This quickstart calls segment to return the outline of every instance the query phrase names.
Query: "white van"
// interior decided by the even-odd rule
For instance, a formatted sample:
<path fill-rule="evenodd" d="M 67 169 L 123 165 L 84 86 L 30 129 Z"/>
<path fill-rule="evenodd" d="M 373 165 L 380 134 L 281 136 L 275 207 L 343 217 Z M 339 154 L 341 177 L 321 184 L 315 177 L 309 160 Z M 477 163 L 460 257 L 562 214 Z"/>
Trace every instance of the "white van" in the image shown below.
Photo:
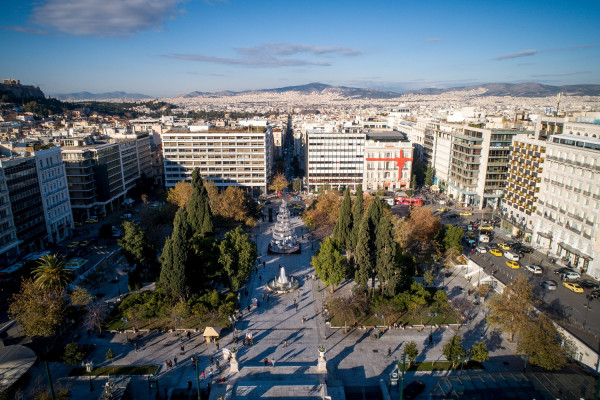
<path fill-rule="evenodd" d="M 503 256 L 512 261 L 519 261 L 519 259 L 520 259 L 518 255 L 510 252 L 509 251 L 505 251 Z"/>
<path fill-rule="evenodd" d="M 479 235 L 479 242 L 484 243 L 489 243 L 489 237 L 486 235 Z"/>

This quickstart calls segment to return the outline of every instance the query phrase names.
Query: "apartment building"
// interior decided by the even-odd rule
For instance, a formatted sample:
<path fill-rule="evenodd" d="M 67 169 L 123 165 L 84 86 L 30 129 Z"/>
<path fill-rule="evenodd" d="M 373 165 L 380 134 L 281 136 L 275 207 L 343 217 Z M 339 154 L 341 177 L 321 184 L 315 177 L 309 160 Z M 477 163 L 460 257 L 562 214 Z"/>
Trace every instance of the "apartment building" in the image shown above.
<path fill-rule="evenodd" d="M 542 174 L 541 186 L 533 223 L 532 243 L 539 248 L 547 249 L 548 253 L 560 257 L 567 263 L 600 280 L 600 233 L 597 228 L 600 218 L 600 125 L 594 124 L 565 122 L 563 134 L 552 135 L 546 143 L 546 157 Z"/>
<path fill-rule="evenodd" d="M 0 267 L 5 267 L 10 265 L 16 261 L 19 255 L 18 248 L 19 241 L 18 241 L 15 227 L 6 177 L 3 168 L 0 168 Z"/>
<path fill-rule="evenodd" d="M 394 191 L 403 188 L 409 188 L 411 184 L 413 156 L 413 148 L 406 135 L 399 132 L 367 132 L 364 146 L 365 162 L 363 181 L 363 190 L 368 191 L 375 191 L 379 189 Z"/>
<path fill-rule="evenodd" d="M 270 126 L 264 127 L 249 126 L 242 128 L 225 127 L 221 128 L 196 126 L 197 127 L 172 129 L 162 134 L 165 177 L 165 184 L 167 188 L 174 187 L 177 182 L 184 180 L 190 181 L 194 168 L 199 168 L 203 179 L 213 181 L 217 187 L 238 186 L 244 187 L 256 194 L 266 193 L 269 181 L 271 177 L 274 155 L 272 130 Z"/>
<path fill-rule="evenodd" d="M 18 242 L 18 253 L 23 254 L 29 253 L 43 248 L 46 235 L 46 224 L 44 216 L 44 206 L 38 178 L 36 159 L 32 156 L 18 156 L 0 160 L 0 168 L 4 170 L 14 225 Z"/>
<path fill-rule="evenodd" d="M 505 190 L 505 194 L 502 205 L 502 217 L 501 228 L 513 235 L 521 236 L 527 241 L 531 240 L 534 216 L 537 209 L 537 200 L 541 185 L 541 180 L 546 154 L 546 141 L 537 139 L 532 135 L 516 135 L 511 146 L 511 150 L 507 176 L 507 184 Z"/>
<path fill-rule="evenodd" d="M 309 191 L 315 192 L 324 187 L 337 188 L 349 188 L 354 191 L 358 185 L 363 183 L 365 143 L 366 136 L 364 132 L 331 132 L 320 130 L 307 130 L 306 137 L 306 182 Z"/>
<path fill-rule="evenodd" d="M 460 205 L 476 207 L 480 209 L 487 206 L 497 207 L 506 185 L 510 148 L 513 138 L 516 134 L 525 132 L 514 130 L 499 130 L 465 126 L 462 133 L 457 132 L 453 133 L 453 140 L 449 181 L 448 186 L 448 194 L 452 195 Z"/>
<path fill-rule="evenodd" d="M 71 231 L 74 225 L 67 180 L 66 169 L 62 159 L 60 146 L 33 152 L 37 165 L 38 181 L 40 186 L 46 230 L 46 241 L 49 243 L 58 243 L 71 235 Z"/>
<path fill-rule="evenodd" d="M 62 157 L 66 167 L 67 178 L 69 186 L 69 192 L 75 221 L 81 223 L 96 213 L 106 214 L 107 210 L 112 210 L 118 206 L 125 196 L 124 177 L 122 168 L 120 147 L 118 143 L 95 142 L 90 144 L 78 139 L 63 141 L 62 150 Z"/>

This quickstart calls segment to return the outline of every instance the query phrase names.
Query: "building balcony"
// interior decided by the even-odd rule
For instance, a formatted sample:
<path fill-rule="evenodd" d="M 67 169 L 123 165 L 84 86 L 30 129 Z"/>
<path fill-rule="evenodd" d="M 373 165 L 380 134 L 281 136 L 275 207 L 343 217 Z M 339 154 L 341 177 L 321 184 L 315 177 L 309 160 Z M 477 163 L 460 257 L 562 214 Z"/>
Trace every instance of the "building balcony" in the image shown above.
<path fill-rule="evenodd" d="M 587 239 L 589 240 L 591 239 L 591 235 L 588 235 L 588 234 L 584 232 L 583 234 L 582 232 L 582 236 Z"/>
<path fill-rule="evenodd" d="M 572 232 L 576 233 L 577 234 L 581 235 L 581 231 L 578 230 L 574 228 L 567 224 L 564 227 Z"/>

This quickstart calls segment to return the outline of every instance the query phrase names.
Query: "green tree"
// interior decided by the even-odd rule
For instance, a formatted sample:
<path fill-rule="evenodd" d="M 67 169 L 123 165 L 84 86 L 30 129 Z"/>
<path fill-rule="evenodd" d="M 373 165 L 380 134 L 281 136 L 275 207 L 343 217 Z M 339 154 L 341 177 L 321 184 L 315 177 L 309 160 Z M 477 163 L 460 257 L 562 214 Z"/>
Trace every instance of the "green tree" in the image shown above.
<path fill-rule="evenodd" d="M 346 334 L 348 332 L 347 327 L 355 324 L 358 320 L 359 310 L 356 303 L 349 298 L 338 298 L 336 297 L 329 301 L 328 304 L 329 311 L 330 311 L 334 318 L 338 319 L 344 322 L 344 328 Z"/>
<path fill-rule="evenodd" d="M 202 178 L 200 174 L 199 168 L 195 168 L 192 173 L 191 190 L 190 198 L 188 204 L 188 208 L 187 221 L 194 234 L 201 235 L 209 235 L 213 233 L 213 224 L 212 217 L 207 190 L 204 186 Z"/>
<path fill-rule="evenodd" d="M 296 177 L 292 183 L 292 187 L 294 191 L 295 192 L 297 193 L 301 191 L 302 189 L 302 182 L 300 178 L 298 177 Z"/>
<path fill-rule="evenodd" d="M 519 277 L 504 288 L 502 293 L 494 296 L 488 301 L 489 313 L 487 318 L 489 323 L 497 327 L 502 331 L 510 333 L 510 341 L 513 341 L 516 334 L 525 328 L 530 319 L 529 316 L 533 310 L 534 304 L 534 294 L 531 286 L 524 277 Z"/>
<path fill-rule="evenodd" d="M 419 353 L 419 351 L 416 342 L 412 341 L 405 343 L 403 350 L 403 354 L 406 354 L 406 357 L 408 361 L 408 368 L 410 368 L 411 364 L 415 361 Z"/>
<path fill-rule="evenodd" d="M 431 186 L 434 182 L 435 170 L 432 166 L 428 165 L 425 173 L 425 177 L 424 179 L 425 185 Z"/>
<path fill-rule="evenodd" d="M 346 260 L 340 252 L 336 248 L 332 239 L 326 238 L 316 255 L 312 257 L 311 263 L 322 281 L 327 285 L 331 285 L 331 293 L 334 293 L 334 286 L 339 284 L 343 281 L 347 267 Z"/>
<path fill-rule="evenodd" d="M 356 249 L 358 242 L 361 221 L 362 221 L 364 210 L 364 198 L 362 189 L 362 185 L 358 184 L 356 192 L 356 196 L 353 208 L 352 229 L 352 248 Z"/>
<path fill-rule="evenodd" d="M 219 245 L 219 263 L 228 281 L 229 287 L 233 290 L 237 290 L 245 284 L 254 266 L 257 255 L 256 245 L 243 230 L 239 226 L 232 230 L 226 233 L 224 238 Z"/>
<path fill-rule="evenodd" d="M 462 345 L 462 337 L 457 334 L 452 337 L 449 342 L 444 345 L 442 353 L 446 358 L 446 359 L 452 363 L 452 369 L 456 368 L 457 364 L 465 359 L 467 354 L 465 350 Z"/>
<path fill-rule="evenodd" d="M 437 290 L 434 295 L 433 298 L 432 311 L 442 313 L 445 319 L 448 309 L 449 309 L 447 293 L 443 290 Z"/>
<path fill-rule="evenodd" d="M 108 348 L 110 349 L 106 352 L 105 357 L 106 360 L 112 363 L 115 357 L 115 355 L 112 349 Z"/>
<path fill-rule="evenodd" d="M 63 360 L 66 365 L 76 365 L 80 363 L 84 359 L 85 355 L 84 351 L 81 348 L 76 342 L 71 342 L 64 347 Z"/>
<path fill-rule="evenodd" d="M 273 177 L 269 186 L 269 189 L 274 191 L 279 192 L 287 187 L 289 184 L 283 173 L 280 172 L 273 176 Z"/>
<path fill-rule="evenodd" d="M 39 259 L 37 268 L 33 272 L 35 279 L 35 284 L 41 289 L 45 290 L 62 291 L 71 282 L 73 274 L 72 270 L 66 268 L 65 259 L 55 254 L 49 254 L 43 256 Z"/>
<path fill-rule="evenodd" d="M 395 278 L 396 272 L 394 263 L 397 246 L 393 237 L 393 226 L 391 221 L 391 217 L 387 214 L 383 213 L 376 226 L 375 233 L 375 248 L 376 252 L 375 263 L 376 276 L 378 277 L 381 287 L 381 292 L 389 296 L 394 296 L 396 293 L 397 283 Z"/>
<path fill-rule="evenodd" d="M 439 243 L 441 244 L 443 251 L 447 251 L 452 248 L 456 249 L 460 254 L 464 248 L 461 242 L 464 233 L 463 229 L 459 226 L 454 226 L 450 224 L 447 224 L 441 228 L 436 238 Z"/>
<path fill-rule="evenodd" d="M 549 371 L 560 370 L 566 365 L 568 357 L 573 354 L 572 345 L 564 336 L 560 334 L 552 321 L 541 312 L 527 320 L 519 332 L 519 337 L 517 347 L 517 351 L 521 354 L 525 355 L 529 360 L 530 364 L 541 367 Z"/>
<path fill-rule="evenodd" d="M 350 192 L 347 188 L 344 193 L 344 198 L 342 202 L 337 221 L 333 231 L 333 239 L 337 246 L 348 251 L 352 246 L 351 242 L 352 228 L 352 216 Z"/>
<path fill-rule="evenodd" d="M 58 329 L 64 322 L 66 307 L 65 300 L 61 293 L 56 292 L 39 288 L 32 279 L 22 280 L 20 292 L 13 295 L 9 306 L 9 315 L 19 323 L 22 327 L 24 334 L 30 337 L 36 337 L 40 336 L 45 337 L 54 335 Z"/>
<path fill-rule="evenodd" d="M 143 229 L 134 222 L 127 221 L 123 223 L 124 234 L 122 238 L 117 241 L 123 254 L 130 265 L 137 264 L 141 268 L 140 269 L 149 267 L 153 265 L 156 257 L 156 250 Z"/>
<path fill-rule="evenodd" d="M 172 235 L 166 240 L 163 252 L 160 259 L 162 265 L 160 276 L 160 284 L 171 298 L 185 301 L 191 292 L 191 284 L 189 281 L 189 262 L 191 250 L 190 241 L 191 229 L 187 221 L 187 213 L 184 208 L 180 208 L 176 214 L 174 222 L 174 229 Z"/>
<path fill-rule="evenodd" d="M 357 268 L 355 274 L 355 280 L 360 290 L 363 291 L 367 290 L 368 281 L 371 276 L 373 269 L 373 262 L 370 233 L 369 230 L 369 222 L 368 218 L 362 218 L 355 254 Z"/>
<path fill-rule="evenodd" d="M 84 288 L 76 287 L 72 292 L 70 296 L 71 300 L 71 304 L 74 306 L 86 306 L 93 300 L 93 296 Z"/>
<path fill-rule="evenodd" d="M 434 275 L 431 269 L 429 269 L 423 273 L 423 281 L 426 286 L 432 286 L 434 282 Z"/>
<path fill-rule="evenodd" d="M 489 355 L 487 347 L 485 343 L 481 341 L 476 341 L 473 345 L 469 352 L 470 359 L 482 363 L 488 360 L 489 360 Z"/>

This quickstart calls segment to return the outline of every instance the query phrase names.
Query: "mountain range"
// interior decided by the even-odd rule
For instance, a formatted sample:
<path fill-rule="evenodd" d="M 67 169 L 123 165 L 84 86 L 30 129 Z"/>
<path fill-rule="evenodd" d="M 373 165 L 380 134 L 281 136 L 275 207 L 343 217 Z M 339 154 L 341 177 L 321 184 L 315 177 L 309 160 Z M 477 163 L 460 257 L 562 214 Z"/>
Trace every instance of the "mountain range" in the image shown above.
<path fill-rule="evenodd" d="M 239 95 L 256 95 L 272 93 L 288 93 L 293 92 L 306 95 L 313 94 L 331 94 L 350 99 L 388 99 L 397 98 L 407 94 L 428 95 L 437 95 L 453 92 L 477 91 L 479 96 L 543 97 L 554 96 L 561 92 L 569 96 L 600 96 L 600 85 L 590 84 L 555 86 L 531 82 L 513 84 L 507 83 L 491 83 L 468 86 L 448 88 L 427 88 L 403 92 L 388 91 L 376 89 L 336 86 L 316 82 L 309 84 L 268 89 L 241 91 L 231 91 L 209 92 L 196 91 L 176 96 L 181 98 L 208 97 L 231 97 Z M 137 93 L 128 93 L 121 91 L 101 93 L 84 92 L 61 94 L 54 94 L 58 99 L 70 101 L 93 100 L 114 100 L 119 99 L 138 100 L 151 99 L 155 97 Z"/>
<path fill-rule="evenodd" d="M 589 84 L 557 86 L 547 85 L 531 82 L 515 84 L 503 83 L 492 83 L 460 87 L 446 88 L 427 88 L 399 93 L 397 92 L 373 89 L 338 86 L 333 86 L 321 83 L 311 83 L 302 85 L 277 88 L 236 92 L 231 91 L 213 92 L 204 92 L 196 91 L 180 95 L 176 97 L 191 98 L 201 96 L 215 97 L 232 96 L 243 94 L 278 93 L 295 92 L 302 94 L 323 94 L 332 93 L 343 97 L 359 99 L 377 99 L 396 98 L 408 94 L 437 95 L 451 92 L 482 91 L 481 96 L 539 97 L 553 96 L 562 92 L 566 95 L 575 96 L 600 96 L 600 85 Z"/>

